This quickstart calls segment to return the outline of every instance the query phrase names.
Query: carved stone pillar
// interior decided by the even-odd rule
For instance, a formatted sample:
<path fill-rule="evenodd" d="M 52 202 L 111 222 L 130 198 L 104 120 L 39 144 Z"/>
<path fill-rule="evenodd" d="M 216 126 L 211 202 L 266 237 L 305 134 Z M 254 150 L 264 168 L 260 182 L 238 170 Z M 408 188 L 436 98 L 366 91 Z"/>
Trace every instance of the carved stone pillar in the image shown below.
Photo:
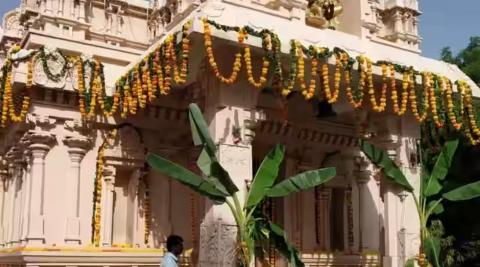
<path fill-rule="evenodd" d="M 53 0 L 45 0 L 46 4 L 45 5 L 45 13 L 49 14 L 53 14 Z"/>
<path fill-rule="evenodd" d="M 29 191 L 30 198 L 28 204 L 29 209 L 28 230 L 26 238 L 27 244 L 42 244 L 45 242 L 44 231 L 44 194 L 45 172 L 45 158 L 51 147 L 55 139 L 53 135 L 43 131 L 36 130 L 29 133 L 30 144 L 29 147 L 32 156 L 31 163 L 31 175 L 30 177 L 31 181 Z"/>
<path fill-rule="evenodd" d="M 85 7 L 86 0 L 79 0 L 79 5 L 78 9 L 79 7 L 78 20 L 81 22 L 86 22 L 86 17 L 85 13 L 86 5 Z"/>
<path fill-rule="evenodd" d="M 7 189 L 8 189 L 6 180 L 8 177 L 8 171 L 2 167 L 0 170 L 0 189 L 1 195 L 0 202 L 1 200 L 0 207 L 0 245 L 1 247 L 5 247 L 5 241 L 6 241 L 4 236 L 5 226 L 6 209 L 7 193 Z"/>
<path fill-rule="evenodd" d="M 395 34 L 403 33 L 403 17 L 401 13 L 398 12 L 400 11 L 396 11 L 392 16 L 393 21 L 394 25 L 393 27 L 394 31 L 394 35 Z"/>
<path fill-rule="evenodd" d="M 22 205 L 21 209 L 22 213 L 21 222 L 21 237 L 22 245 L 26 245 L 26 239 L 28 231 L 28 224 L 29 212 L 28 207 L 30 199 L 29 190 L 31 182 L 31 163 L 32 159 L 30 151 L 26 150 L 24 153 L 24 157 L 26 165 L 25 168 L 25 173 L 24 178 L 23 189 L 24 193 L 22 197 Z M 24 147 L 28 147 L 28 141 L 24 141 Z"/>
<path fill-rule="evenodd" d="M 71 2 L 70 5 L 70 17 L 75 18 L 76 14 L 76 6 L 75 2 Z"/>
<path fill-rule="evenodd" d="M 359 208 L 359 226 L 360 224 L 359 242 L 360 252 L 379 249 L 380 234 L 380 225 L 379 216 L 380 212 L 378 206 L 378 188 L 373 177 L 372 167 L 367 158 L 361 157 L 357 157 L 357 167 L 354 173 L 358 186 L 359 194 L 358 198 Z"/>
<path fill-rule="evenodd" d="M 64 8 L 64 0 L 56 0 L 58 1 L 57 4 L 57 15 L 59 16 L 63 16 Z"/>
<path fill-rule="evenodd" d="M 212 136 L 218 144 L 218 159 L 221 165 L 227 170 L 239 191 L 237 195 L 243 204 L 246 193 L 246 181 L 252 181 L 252 162 L 253 158 L 252 153 L 251 139 L 253 136 L 251 124 L 259 118 L 260 114 L 254 111 L 236 106 L 229 106 L 228 108 L 209 110 L 210 112 L 214 112 L 211 124 L 211 128 L 213 132 Z M 227 267 L 236 266 L 236 255 L 237 249 L 236 238 L 236 228 L 234 219 L 227 205 L 215 206 L 209 200 L 206 204 L 206 217 L 201 227 L 201 234 L 200 261 L 199 266 L 204 267 Z M 247 123 L 250 131 L 245 131 Z M 227 129 L 228 133 L 224 134 Z M 232 123 L 225 123 L 228 121 Z"/>
<path fill-rule="evenodd" d="M 302 193 L 298 193 L 284 198 L 284 228 L 286 232 L 288 238 L 297 248 L 301 248 L 302 223 L 303 219 L 301 215 L 301 209 L 300 209 L 302 201 Z M 285 177 L 289 177 L 297 173 L 298 160 L 292 157 L 287 156 L 285 160 Z"/>
<path fill-rule="evenodd" d="M 107 247 L 112 245 L 113 237 L 113 220 L 114 198 L 114 188 L 116 172 L 116 168 L 113 166 L 105 166 L 103 176 L 102 196 L 101 207 L 101 245 Z"/>
<path fill-rule="evenodd" d="M 330 215 L 331 207 L 332 192 L 331 188 L 322 188 L 318 190 L 320 190 L 319 203 L 319 208 L 318 213 L 319 211 L 320 220 L 317 226 L 318 227 L 319 247 L 321 251 L 330 251 L 331 247 L 331 243 L 330 236 L 331 232 L 330 221 L 331 213 Z"/>
<path fill-rule="evenodd" d="M 110 33 L 112 32 L 113 16 L 113 10 L 112 6 L 108 4 L 108 5 L 105 9 L 105 31 L 106 33 Z"/>
<path fill-rule="evenodd" d="M 65 244 L 81 244 L 80 233 L 80 227 L 81 225 L 79 213 L 80 201 L 80 165 L 90 143 L 86 137 L 80 136 L 67 136 L 63 142 L 68 148 L 68 152 L 70 159 L 70 169 L 67 176 L 66 189 L 66 199 L 67 203 L 66 214 L 67 216 L 66 221 Z"/>
<path fill-rule="evenodd" d="M 10 177 L 11 181 L 9 191 L 10 189 L 10 198 L 9 202 L 10 208 L 10 212 L 8 232 L 8 240 L 10 245 L 13 246 L 17 245 L 20 241 L 20 237 L 19 235 L 20 229 L 19 225 L 20 215 L 20 207 L 22 175 L 22 162 L 21 153 L 18 148 L 13 147 L 7 154 L 7 158 L 9 162 L 9 169 Z"/>

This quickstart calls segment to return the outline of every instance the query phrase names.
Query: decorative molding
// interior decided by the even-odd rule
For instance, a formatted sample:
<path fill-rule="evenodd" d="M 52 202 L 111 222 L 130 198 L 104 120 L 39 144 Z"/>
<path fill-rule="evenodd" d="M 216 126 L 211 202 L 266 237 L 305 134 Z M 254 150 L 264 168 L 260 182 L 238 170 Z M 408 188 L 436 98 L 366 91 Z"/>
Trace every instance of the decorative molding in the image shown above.
<path fill-rule="evenodd" d="M 220 219 L 210 224 L 203 222 L 200 228 L 200 252 L 199 267 L 232 267 L 236 266 L 237 244 L 237 226 L 224 224 L 222 220 Z"/>
<path fill-rule="evenodd" d="M 258 128 L 258 132 L 269 135 L 274 135 L 287 138 L 295 138 L 298 140 L 315 143 L 319 143 L 323 144 L 330 145 L 347 148 L 356 146 L 357 138 L 353 136 L 338 134 L 334 134 L 333 131 L 325 132 L 313 129 L 307 128 L 303 128 L 287 125 L 283 122 L 277 121 L 265 121 L 260 123 L 260 125 Z"/>
<path fill-rule="evenodd" d="M 40 115 L 33 113 L 31 113 L 27 115 L 27 123 L 33 128 L 37 130 L 46 130 L 46 131 L 50 130 L 55 127 L 57 120 L 48 116 L 44 115 Z"/>

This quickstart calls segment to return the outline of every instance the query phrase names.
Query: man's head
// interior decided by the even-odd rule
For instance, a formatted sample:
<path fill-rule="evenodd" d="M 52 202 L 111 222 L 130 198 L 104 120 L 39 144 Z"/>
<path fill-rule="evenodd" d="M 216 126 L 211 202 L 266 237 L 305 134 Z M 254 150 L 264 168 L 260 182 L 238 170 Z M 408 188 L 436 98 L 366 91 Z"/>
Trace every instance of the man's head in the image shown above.
<path fill-rule="evenodd" d="M 183 250 L 183 240 L 180 236 L 174 235 L 170 235 L 167 239 L 167 250 L 177 256 L 181 254 Z"/>

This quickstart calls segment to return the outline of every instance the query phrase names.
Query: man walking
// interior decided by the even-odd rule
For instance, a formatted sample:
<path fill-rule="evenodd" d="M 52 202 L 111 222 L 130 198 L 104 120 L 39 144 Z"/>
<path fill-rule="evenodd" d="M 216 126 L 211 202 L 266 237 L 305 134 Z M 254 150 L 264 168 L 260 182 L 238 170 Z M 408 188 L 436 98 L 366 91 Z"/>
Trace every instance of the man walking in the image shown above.
<path fill-rule="evenodd" d="M 174 235 L 170 235 L 167 239 L 167 248 L 168 252 L 165 255 L 162 262 L 161 267 L 178 267 L 178 259 L 181 254 L 183 250 L 183 240 L 180 236 Z"/>

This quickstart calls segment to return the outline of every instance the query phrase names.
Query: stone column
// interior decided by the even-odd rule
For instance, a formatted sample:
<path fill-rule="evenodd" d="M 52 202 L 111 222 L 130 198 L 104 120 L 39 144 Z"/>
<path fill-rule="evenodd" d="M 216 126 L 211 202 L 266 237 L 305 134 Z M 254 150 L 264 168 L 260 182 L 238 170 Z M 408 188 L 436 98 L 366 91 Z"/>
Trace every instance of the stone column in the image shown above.
<path fill-rule="evenodd" d="M 14 209 L 13 226 L 14 224 L 12 235 L 12 244 L 19 245 L 21 241 L 21 228 L 22 208 L 21 203 L 24 192 L 23 186 L 24 180 L 24 163 L 23 159 L 19 157 L 14 162 L 15 166 L 15 173 L 14 192 L 15 190 L 14 204 L 15 208 Z M 23 154 L 19 153 L 19 156 Z"/>
<path fill-rule="evenodd" d="M 358 199 L 359 207 L 359 226 L 360 224 L 359 242 L 360 252 L 379 249 L 380 231 L 379 226 L 379 212 L 377 202 L 379 197 L 376 182 L 373 178 L 373 172 L 367 158 L 359 157 L 357 160 L 357 169 L 353 172 L 357 181 L 359 193 Z"/>
<path fill-rule="evenodd" d="M 101 210 L 101 245 L 107 247 L 112 245 L 113 239 L 113 224 L 114 192 L 114 188 L 116 172 L 116 168 L 113 166 L 105 166 L 104 170 L 103 179 L 102 193 Z"/>
<path fill-rule="evenodd" d="M 25 162 L 26 162 L 24 179 L 23 188 L 24 193 L 22 197 L 22 204 L 21 211 L 22 209 L 21 226 L 21 237 L 22 245 L 26 245 L 26 239 L 28 231 L 28 222 L 29 212 L 28 207 L 30 199 L 29 190 L 31 182 L 31 161 L 32 157 L 31 156 L 30 151 L 26 150 L 24 153 Z"/>
<path fill-rule="evenodd" d="M 7 154 L 7 158 L 9 162 L 9 169 L 11 182 L 9 187 L 10 195 L 9 199 L 10 211 L 8 221 L 9 219 L 8 236 L 9 245 L 14 246 L 19 243 L 20 239 L 18 235 L 19 231 L 19 227 L 20 209 L 19 205 L 20 199 L 20 188 L 22 177 L 22 163 L 21 154 L 17 148 L 12 148 Z"/>
<path fill-rule="evenodd" d="M 320 218 L 320 225 L 318 225 L 319 237 L 319 245 L 320 251 L 330 251 L 331 247 L 331 243 L 330 236 L 331 232 L 330 221 L 330 217 L 332 192 L 332 188 L 321 188 L 320 191 L 319 207 L 320 209 L 318 210 Z"/>
<path fill-rule="evenodd" d="M 69 4 L 70 10 L 70 16 L 71 18 L 75 18 L 76 11 L 76 7 L 75 2 L 70 2 L 70 6 Z"/>
<path fill-rule="evenodd" d="M 8 173 L 6 170 L 2 169 L 0 171 L 0 187 L 1 193 L 0 202 L 1 200 L 0 207 L 0 246 L 3 247 L 5 246 L 5 240 L 4 235 L 5 225 L 4 220 L 5 222 L 6 213 L 5 215 L 6 210 L 5 205 L 6 207 L 7 188 L 8 189 L 6 182 L 6 180 L 8 177 Z"/>
<path fill-rule="evenodd" d="M 86 5 L 85 7 L 86 0 L 79 0 L 79 11 L 78 20 L 81 22 L 86 22 L 86 18 L 85 11 Z"/>
<path fill-rule="evenodd" d="M 49 14 L 53 14 L 53 0 L 46 0 L 45 13 Z"/>
<path fill-rule="evenodd" d="M 90 143 L 86 137 L 80 136 L 67 136 L 63 142 L 68 148 L 68 152 L 70 159 L 70 168 L 67 176 L 66 187 L 66 197 L 65 199 L 67 203 L 66 214 L 66 230 L 64 239 L 66 244 L 73 244 L 77 245 L 81 243 L 80 230 L 81 223 L 79 214 L 80 202 L 80 170 L 81 162 L 85 154 Z"/>
<path fill-rule="evenodd" d="M 171 194 L 175 194 L 172 191 L 172 178 L 161 175 L 159 179 L 158 184 L 161 189 L 159 191 L 158 202 L 154 205 L 160 205 L 160 216 L 162 225 L 161 234 L 159 238 L 162 242 L 166 242 L 167 237 L 172 233 L 172 219 L 171 214 L 172 210 L 171 201 Z M 156 150 L 156 153 L 167 159 L 172 160 L 175 154 L 178 153 L 177 149 L 164 147 Z"/>
<path fill-rule="evenodd" d="M 31 143 L 29 147 L 32 156 L 31 163 L 31 175 L 30 177 L 31 181 L 28 193 L 30 197 L 28 204 L 29 215 L 28 222 L 28 230 L 26 238 L 26 243 L 30 245 L 33 244 L 42 244 L 45 242 L 44 229 L 44 224 L 45 220 L 44 215 L 44 193 L 45 171 L 45 158 L 51 147 L 55 139 L 54 136 L 46 132 L 37 130 L 39 131 L 30 131 L 29 136 Z"/>
<path fill-rule="evenodd" d="M 63 16 L 64 6 L 64 0 L 56 0 L 58 1 L 57 4 L 57 15 L 62 16 Z"/>
<path fill-rule="evenodd" d="M 241 203 L 244 203 L 246 191 L 246 182 L 253 180 L 252 167 L 252 148 L 251 143 L 252 132 L 249 132 L 249 136 L 245 135 L 245 122 L 250 125 L 259 117 L 259 114 L 252 110 L 245 109 L 244 107 L 230 106 L 218 109 L 214 106 L 207 109 L 207 113 L 213 114 L 210 128 L 214 140 L 218 145 L 218 159 L 220 163 L 228 172 L 231 178 L 239 189 L 237 195 Z M 233 217 L 227 205 L 213 205 L 209 200 L 206 205 L 206 217 L 201 227 L 200 258 L 199 266 L 204 267 L 227 267 L 236 266 L 236 253 L 238 248 L 236 242 L 236 238 L 237 228 Z M 239 132 L 234 133 L 233 128 L 239 129 Z"/>
<path fill-rule="evenodd" d="M 284 229 L 286 233 L 289 240 L 298 248 L 300 247 L 301 225 L 300 223 L 302 218 L 298 215 L 298 198 L 302 194 L 300 193 L 283 198 L 284 204 Z M 296 173 L 296 168 L 298 164 L 298 160 L 287 156 L 285 159 L 285 177 L 290 177 Z"/>

